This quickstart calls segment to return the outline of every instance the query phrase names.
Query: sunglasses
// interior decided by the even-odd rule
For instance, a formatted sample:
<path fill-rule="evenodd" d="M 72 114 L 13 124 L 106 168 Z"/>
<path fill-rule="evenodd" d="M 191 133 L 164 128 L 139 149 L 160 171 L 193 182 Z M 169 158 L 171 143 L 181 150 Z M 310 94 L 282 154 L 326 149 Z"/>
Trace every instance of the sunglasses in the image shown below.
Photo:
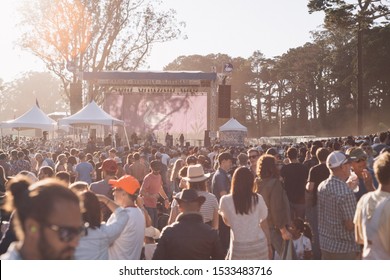
<path fill-rule="evenodd" d="M 254 159 L 259 157 L 259 155 L 253 155 L 249 156 L 249 159 Z"/>
<path fill-rule="evenodd" d="M 87 223 L 80 227 L 73 227 L 61 226 L 50 224 L 46 224 L 45 226 L 50 229 L 54 231 L 58 234 L 59 239 L 63 242 L 67 243 L 71 241 L 75 238 L 78 237 L 82 237 L 86 235 L 87 233 L 88 223 Z"/>

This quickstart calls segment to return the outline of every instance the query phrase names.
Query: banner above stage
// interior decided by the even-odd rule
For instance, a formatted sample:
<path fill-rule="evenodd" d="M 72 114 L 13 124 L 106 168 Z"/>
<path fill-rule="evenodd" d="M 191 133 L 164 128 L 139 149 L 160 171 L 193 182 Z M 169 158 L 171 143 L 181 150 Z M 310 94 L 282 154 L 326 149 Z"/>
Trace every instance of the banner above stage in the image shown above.
<path fill-rule="evenodd" d="M 127 86 L 129 87 L 123 86 L 119 87 L 113 86 L 107 91 L 113 94 L 130 94 L 139 93 L 143 94 L 162 95 L 171 95 L 173 94 L 177 96 L 184 96 L 188 95 L 193 96 L 198 96 L 207 95 L 207 89 L 202 87 L 163 87 L 155 86 L 145 87 L 133 86 L 135 87 Z"/>
<path fill-rule="evenodd" d="M 215 81 L 217 78 L 217 73 L 213 72 L 209 73 L 198 71 L 135 71 L 131 72 L 121 71 L 108 71 L 104 72 L 85 72 L 81 73 L 82 79 L 88 81 L 93 84 L 102 85 L 112 85 L 155 86 L 192 86 L 211 87 L 211 81 Z"/>

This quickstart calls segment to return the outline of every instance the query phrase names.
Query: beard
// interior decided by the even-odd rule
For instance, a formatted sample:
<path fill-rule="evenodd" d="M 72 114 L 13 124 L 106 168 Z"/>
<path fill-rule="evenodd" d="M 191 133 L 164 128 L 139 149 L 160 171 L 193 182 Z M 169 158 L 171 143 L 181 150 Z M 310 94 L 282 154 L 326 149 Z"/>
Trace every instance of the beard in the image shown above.
<path fill-rule="evenodd" d="M 38 244 L 38 249 L 42 259 L 45 260 L 69 260 L 74 259 L 74 253 L 75 249 L 72 247 L 68 246 L 63 249 L 59 251 L 53 248 L 45 237 L 43 230 L 40 235 L 40 238 Z"/>

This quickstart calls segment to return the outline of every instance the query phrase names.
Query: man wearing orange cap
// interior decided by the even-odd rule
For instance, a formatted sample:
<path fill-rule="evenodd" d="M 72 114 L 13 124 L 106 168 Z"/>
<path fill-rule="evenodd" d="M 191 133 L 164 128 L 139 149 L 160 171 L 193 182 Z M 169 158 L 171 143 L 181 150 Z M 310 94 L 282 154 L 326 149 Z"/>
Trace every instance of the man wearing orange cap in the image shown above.
<path fill-rule="evenodd" d="M 136 206 L 136 202 L 140 185 L 137 179 L 129 175 L 125 175 L 117 180 L 112 179 L 108 182 L 114 189 L 114 198 L 115 202 L 126 210 L 129 216 L 129 219 L 124 229 L 115 241 L 109 248 L 109 259 L 114 260 L 139 260 L 140 258 L 143 245 L 145 228 L 145 218 L 142 210 Z M 115 216 L 111 216 L 106 223 L 111 223 Z"/>

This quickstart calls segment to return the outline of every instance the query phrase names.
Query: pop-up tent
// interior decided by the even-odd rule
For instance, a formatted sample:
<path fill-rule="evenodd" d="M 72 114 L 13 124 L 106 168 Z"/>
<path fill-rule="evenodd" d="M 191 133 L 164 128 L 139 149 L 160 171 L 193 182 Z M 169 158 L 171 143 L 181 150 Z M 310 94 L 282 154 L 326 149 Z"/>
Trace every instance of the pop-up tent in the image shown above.
<path fill-rule="evenodd" d="M 107 113 L 102 109 L 92 100 L 89 104 L 76 113 L 68 117 L 63 118 L 59 120 L 59 125 L 89 125 L 94 124 L 111 126 L 116 125 L 123 126 L 124 122 L 113 117 Z"/>
<path fill-rule="evenodd" d="M 129 142 L 126 130 L 124 121 L 119 120 L 113 117 L 102 109 L 92 100 L 89 104 L 76 113 L 68 117 L 58 120 L 59 126 L 64 126 L 69 125 L 74 126 L 97 125 L 102 125 L 111 126 L 113 131 L 113 126 L 123 126 L 128 146 L 129 146 Z"/>
<path fill-rule="evenodd" d="M 245 139 L 247 135 L 247 128 L 239 123 L 236 119 L 232 118 L 231 119 L 219 128 L 219 139 L 221 144 L 225 146 L 244 146 L 245 144 Z"/>
<path fill-rule="evenodd" d="M 34 129 L 40 129 L 44 131 L 53 131 L 57 129 L 57 124 L 54 120 L 49 117 L 35 104 L 31 109 L 16 119 L 7 121 L 1 122 L 0 127 L 3 128 L 11 128 L 19 130 Z"/>
<path fill-rule="evenodd" d="M 18 132 L 18 139 L 19 137 L 19 131 L 23 130 L 34 129 L 40 129 L 44 131 L 53 131 L 57 129 L 57 124 L 54 120 L 49 117 L 35 104 L 31 109 L 19 117 L 14 120 L 4 121 L 0 123 L 1 133 L 1 148 L 3 144 L 2 141 L 3 128 L 7 128 L 16 129 Z"/>

